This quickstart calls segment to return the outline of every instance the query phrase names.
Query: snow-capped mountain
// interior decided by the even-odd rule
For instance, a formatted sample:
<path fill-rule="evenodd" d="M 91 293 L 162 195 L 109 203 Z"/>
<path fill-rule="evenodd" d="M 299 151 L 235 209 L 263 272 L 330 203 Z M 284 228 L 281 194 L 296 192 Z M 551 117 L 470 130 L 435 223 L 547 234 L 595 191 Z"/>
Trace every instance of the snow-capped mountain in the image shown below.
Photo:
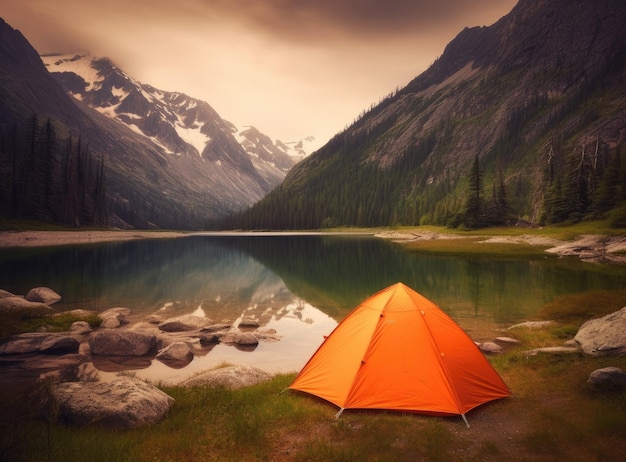
<path fill-rule="evenodd" d="M 119 68 L 109 58 L 95 58 L 85 54 L 66 54 L 62 55 L 45 55 L 41 57 L 47 68 L 72 96 L 108 117 L 119 121 L 163 148 L 165 152 L 177 156 L 198 156 L 204 160 L 221 161 L 224 156 L 232 159 L 246 153 L 257 172 L 266 180 L 270 189 L 280 183 L 289 169 L 307 154 L 301 142 L 290 145 L 272 139 L 252 127 L 239 131 L 235 125 L 223 119 L 208 103 L 178 92 L 166 92 L 137 81 Z"/>

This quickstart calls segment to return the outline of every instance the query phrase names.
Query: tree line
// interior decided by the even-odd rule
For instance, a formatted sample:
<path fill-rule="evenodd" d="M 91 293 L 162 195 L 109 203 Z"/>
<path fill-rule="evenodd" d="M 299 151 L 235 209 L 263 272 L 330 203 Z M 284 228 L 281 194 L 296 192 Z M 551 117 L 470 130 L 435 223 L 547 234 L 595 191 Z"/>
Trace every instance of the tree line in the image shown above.
<path fill-rule="evenodd" d="M 0 125 L 0 216 L 13 219 L 30 219 L 76 227 L 85 225 L 94 226 L 106 226 L 108 222 L 108 207 L 106 191 L 106 171 L 104 158 L 94 156 L 87 145 L 83 143 L 81 137 L 70 134 L 62 135 L 63 128 L 49 118 L 45 120 L 35 114 L 22 123 L 15 121 Z"/>
<path fill-rule="evenodd" d="M 220 224 L 223 228 L 262 229 L 314 229 L 341 226 L 364 227 L 431 224 L 472 229 L 513 224 L 521 219 L 529 220 L 530 207 L 539 211 L 536 222 L 543 224 L 572 223 L 588 219 L 604 219 L 610 215 L 613 226 L 626 226 L 626 163 L 619 146 L 611 148 L 599 139 L 573 150 L 562 145 L 554 146 L 545 161 L 544 180 L 538 191 L 532 189 L 522 170 L 505 169 L 494 165 L 493 158 L 485 162 L 493 168 L 487 175 L 476 156 L 464 173 L 439 170 L 439 182 L 431 181 L 437 167 L 423 163 L 436 145 L 435 136 L 428 136 L 408 148 L 393 166 L 383 169 L 376 163 L 354 162 L 367 145 L 368 134 L 360 134 L 361 139 L 346 140 L 343 134 L 330 143 L 341 154 L 325 157 L 321 151 L 319 164 L 309 168 L 307 180 L 295 185 L 288 179 L 257 204 Z"/>

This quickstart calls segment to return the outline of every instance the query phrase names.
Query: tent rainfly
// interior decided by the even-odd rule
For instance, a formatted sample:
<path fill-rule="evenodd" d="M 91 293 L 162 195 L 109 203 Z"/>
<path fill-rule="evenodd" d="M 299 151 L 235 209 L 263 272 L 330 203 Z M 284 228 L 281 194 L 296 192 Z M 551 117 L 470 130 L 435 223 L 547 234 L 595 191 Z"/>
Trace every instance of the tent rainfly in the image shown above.
<path fill-rule="evenodd" d="M 340 407 L 337 417 L 346 409 L 373 409 L 406 411 L 436 415 L 461 415 L 467 426 L 466 413 L 480 405 L 493 400 L 510 396 L 511 392 L 477 346 L 457 324 L 435 304 L 404 284 L 397 283 L 375 294 L 361 303 L 346 316 L 325 340 L 305 365 L 289 388 L 317 396 Z"/>

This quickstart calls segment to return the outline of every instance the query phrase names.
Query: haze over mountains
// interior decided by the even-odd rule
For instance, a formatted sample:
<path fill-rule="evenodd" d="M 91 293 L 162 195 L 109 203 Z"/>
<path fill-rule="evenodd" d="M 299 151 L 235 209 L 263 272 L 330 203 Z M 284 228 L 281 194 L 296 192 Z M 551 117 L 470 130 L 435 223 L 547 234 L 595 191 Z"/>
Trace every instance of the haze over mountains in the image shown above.
<path fill-rule="evenodd" d="M 466 28 L 447 46 L 442 56 L 426 71 L 362 115 L 361 118 L 291 170 L 281 185 L 248 211 L 223 226 L 228 227 L 294 229 L 307 229 L 339 225 L 376 226 L 429 224 L 474 227 L 518 223 L 558 223 L 612 217 L 626 227 L 626 157 L 623 147 L 626 130 L 626 2 L 618 0 L 520 0 L 510 13 L 491 26 Z"/>
<path fill-rule="evenodd" d="M 66 212 L 48 210 L 44 213 L 36 209 L 51 209 L 58 197 L 33 197 L 32 189 L 17 186 L 37 181 L 42 172 L 30 172 L 25 158 L 40 155 L 47 160 L 39 159 L 38 165 L 54 171 L 53 164 L 68 163 L 65 144 L 81 145 L 79 157 L 88 155 L 91 163 L 102 162 L 102 188 L 106 187 L 106 209 L 100 223 L 121 227 L 149 227 L 201 228 L 214 219 L 237 211 L 256 202 L 280 182 L 291 167 L 307 154 L 305 140 L 287 144 L 273 140 L 253 127 L 244 127 L 241 131 L 225 120 L 207 103 L 181 93 L 162 91 L 133 79 L 107 59 L 97 59 L 81 54 L 45 56 L 46 67 L 22 35 L 3 22 L 0 26 L 0 63 L 5 74 L 0 85 L 0 121 L 3 125 L 3 140 L 7 141 L 13 131 L 19 134 L 17 142 L 3 152 L 12 168 L 3 169 L 4 214 L 20 217 L 79 223 L 91 220 L 86 216 L 70 218 Z M 52 120 L 47 136 L 54 132 L 54 146 L 41 146 L 40 133 L 34 133 L 29 124 L 43 125 Z M 57 173 L 52 190 L 58 196 L 71 188 L 61 185 L 61 173 Z M 39 208 L 36 203 L 48 203 Z"/>
<path fill-rule="evenodd" d="M 3 215 L 69 223 L 90 222 L 125 227 L 201 228 L 211 226 L 253 229 L 312 229 L 339 225 L 376 226 L 430 224 L 473 227 L 518 223 L 559 223 L 609 217 L 626 222 L 626 160 L 623 146 L 626 129 L 626 35 L 626 3 L 621 0 L 521 0 L 510 13 L 491 26 L 464 28 L 429 69 L 367 111 L 323 147 L 294 166 L 291 147 L 274 141 L 251 126 L 239 130 L 219 116 L 208 104 L 177 92 L 165 92 L 134 80 L 108 60 L 76 55 L 44 57 L 48 69 L 20 33 L 0 23 L 0 65 L 5 73 L 0 81 L 0 144 Z M 86 200 L 81 205 L 67 198 L 69 192 L 81 191 Z"/>

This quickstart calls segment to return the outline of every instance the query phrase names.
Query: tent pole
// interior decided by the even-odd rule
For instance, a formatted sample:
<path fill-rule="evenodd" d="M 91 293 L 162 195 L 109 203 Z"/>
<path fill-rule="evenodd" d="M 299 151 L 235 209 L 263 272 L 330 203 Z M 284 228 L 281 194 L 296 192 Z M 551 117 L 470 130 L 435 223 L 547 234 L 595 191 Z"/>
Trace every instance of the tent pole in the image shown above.
<path fill-rule="evenodd" d="M 336 414 L 334 418 L 337 419 L 341 416 L 344 410 L 344 408 L 340 408 L 340 409 Z"/>
<path fill-rule="evenodd" d="M 468 429 L 469 427 L 470 429 L 470 426 L 466 417 L 465 414 L 461 414 L 462 417 Z"/>

